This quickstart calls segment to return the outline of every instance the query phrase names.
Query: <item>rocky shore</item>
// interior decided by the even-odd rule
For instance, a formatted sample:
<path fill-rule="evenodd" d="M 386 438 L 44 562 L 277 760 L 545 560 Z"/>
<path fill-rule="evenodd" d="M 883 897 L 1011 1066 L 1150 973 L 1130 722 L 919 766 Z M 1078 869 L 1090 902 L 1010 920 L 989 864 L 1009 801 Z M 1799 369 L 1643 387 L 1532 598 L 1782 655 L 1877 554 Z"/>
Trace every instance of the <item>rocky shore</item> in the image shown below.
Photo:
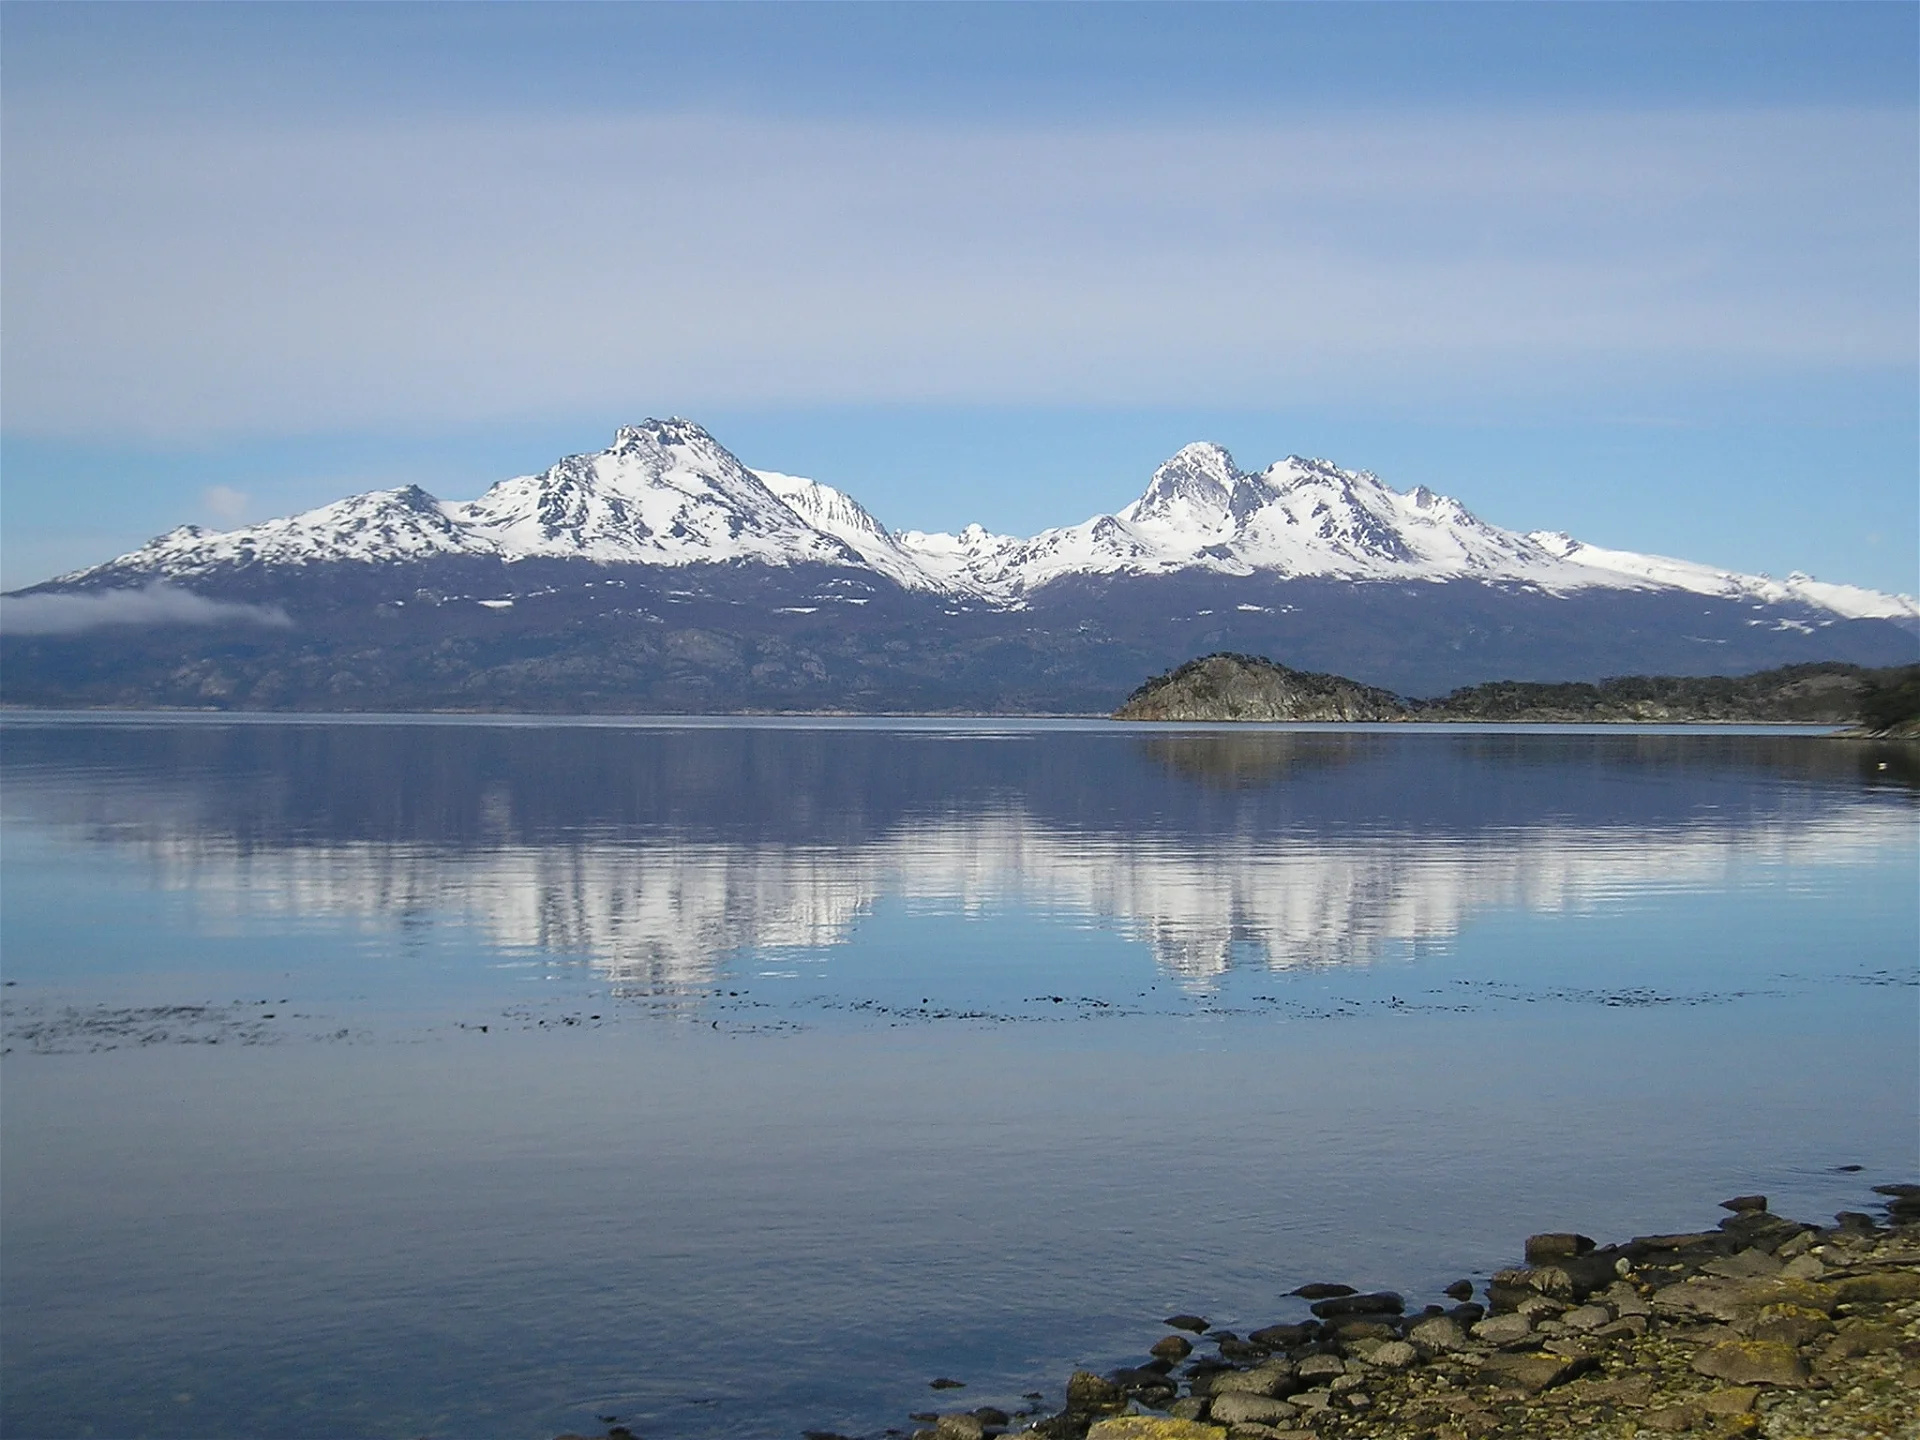
<path fill-rule="evenodd" d="M 1446 1288 L 1445 1302 L 1414 1306 L 1398 1293 L 1362 1293 L 1336 1282 L 1309 1282 L 1290 1293 L 1310 1302 L 1311 1318 L 1236 1334 L 1211 1327 L 1202 1315 L 1173 1315 L 1136 1364 L 1108 1372 L 1076 1371 L 1065 1383 L 1063 1409 L 1037 1403 L 1014 1415 L 992 1407 L 921 1411 L 883 1434 L 912 1440 L 987 1440 L 1007 1434 L 1050 1440 L 1519 1440 L 1677 1435 L 1804 1440 L 1920 1437 L 1920 1184 L 1876 1186 L 1880 1215 L 1844 1211 L 1826 1228 L 1775 1216 L 1762 1195 L 1736 1196 L 1714 1228 L 1602 1245 L 1575 1233 L 1542 1233 L 1525 1240 L 1523 1261 L 1477 1287 L 1465 1279 Z M 940 1378 L 930 1385 L 936 1397 L 957 1392 L 961 1382 Z M 806 1440 L 852 1440 L 827 1431 L 805 1431 Z M 642 1440 L 616 1425 L 608 1440 Z"/>
<path fill-rule="evenodd" d="M 1174 1314 L 1134 1366 L 1072 1373 L 1057 1410 L 1036 1393 L 1027 1409 L 927 1409 L 880 1433 L 903 1440 L 985 1440 L 1022 1434 L 1040 1440 L 1609 1440 L 1661 1435 L 1776 1440 L 1920 1440 L 1920 1183 L 1875 1186 L 1880 1215 L 1843 1211 L 1825 1228 L 1776 1216 L 1760 1194 L 1727 1199 L 1715 1228 L 1600 1245 L 1574 1232 L 1538 1233 L 1524 1241 L 1524 1263 L 1498 1271 L 1479 1287 L 1464 1279 L 1447 1287 L 1443 1302 L 1414 1307 L 1398 1292 L 1361 1293 L 1339 1282 L 1311 1282 L 1289 1293 L 1310 1303 L 1311 1318 L 1235 1333 L 1213 1327 L 1199 1314 Z M 936 1397 L 965 1388 L 944 1376 L 930 1383 Z M 615 1424 L 605 1440 L 644 1440 Z M 809 1429 L 804 1440 L 857 1440 Z"/>

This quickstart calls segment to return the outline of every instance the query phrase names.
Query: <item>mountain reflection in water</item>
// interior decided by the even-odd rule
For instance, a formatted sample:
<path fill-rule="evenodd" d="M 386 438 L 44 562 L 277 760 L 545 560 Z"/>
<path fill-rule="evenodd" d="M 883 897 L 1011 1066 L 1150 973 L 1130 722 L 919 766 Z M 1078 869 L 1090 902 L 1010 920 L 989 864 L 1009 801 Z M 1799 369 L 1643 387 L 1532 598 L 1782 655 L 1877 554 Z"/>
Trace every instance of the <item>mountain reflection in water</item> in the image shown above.
<path fill-rule="evenodd" d="M 1369 962 L 1391 946 L 1451 937 L 1486 910 L 1576 911 L 1639 892 L 1721 886 L 1739 865 L 1833 862 L 1911 839 L 1914 777 L 1903 747 L 1739 734 L 1537 734 L 1380 730 L 1146 734 L 1117 727 L 967 729 L 550 727 L 474 724 L 44 725 L 8 723 L 8 807 L 14 816 L 140 856 L 161 888 L 194 892 L 203 913 L 262 911 L 398 925 L 437 915 L 475 927 L 495 946 L 580 957 L 623 992 L 671 997 L 707 988 L 737 951 L 841 946 L 884 899 L 978 909 L 1018 903 L 1086 919 L 1147 943 L 1163 974 L 1200 989 L 1238 965 L 1282 970 Z"/>

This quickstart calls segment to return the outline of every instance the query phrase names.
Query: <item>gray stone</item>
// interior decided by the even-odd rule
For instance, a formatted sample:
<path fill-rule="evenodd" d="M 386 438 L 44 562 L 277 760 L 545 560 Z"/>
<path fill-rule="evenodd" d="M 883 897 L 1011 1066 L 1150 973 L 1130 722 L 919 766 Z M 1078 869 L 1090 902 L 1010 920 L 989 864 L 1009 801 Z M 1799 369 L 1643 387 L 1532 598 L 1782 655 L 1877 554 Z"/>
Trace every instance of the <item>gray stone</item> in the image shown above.
<path fill-rule="evenodd" d="M 1651 1314 L 1651 1308 L 1646 1298 L 1629 1282 L 1623 1280 L 1616 1282 L 1606 1290 L 1600 1298 L 1612 1307 L 1617 1317 Z"/>
<path fill-rule="evenodd" d="M 1387 1341 L 1375 1348 L 1367 1358 L 1369 1363 L 1377 1367 L 1392 1371 L 1404 1370 L 1416 1364 L 1420 1356 L 1414 1345 L 1404 1341 Z"/>
<path fill-rule="evenodd" d="M 1535 1393 L 1563 1383 L 1594 1368 L 1595 1361 L 1588 1357 L 1570 1357 L 1539 1353 L 1502 1353 L 1489 1356 L 1483 1363 L 1480 1374 L 1483 1379 L 1500 1386 Z"/>
<path fill-rule="evenodd" d="M 1415 1344 L 1432 1351 L 1452 1352 L 1468 1348 L 1469 1342 L 1465 1333 L 1451 1317 L 1439 1316 L 1418 1322 L 1409 1329 L 1407 1338 Z"/>
<path fill-rule="evenodd" d="M 1533 1331 L 1532 1320 L 1526 1316 L 1517 1314 L 1492 1317 L 1474 1326 L 1471 1333 L 1475 1338 L 1492 1345 L 1504 1346 L 1529 1337 Z"/>
<path fill-rule="evenodd" d="M 1216 1399 L 1232 1394 L 1277 1397 L 1296 1387 L 1295 1367 L 1283 1361 L 1270 1361 L 1248 1370 L 1220 1372 L 1213 1376 L 1207 1392 Z"/>
<path fill-rule="evenodd" d="M 1283 1400 L 1250 1393 L 1232 1393 L 1217 1396 L 1211 1401 L 1209 1418 L 1215 1422 L 1228 1425 L 1245 1424 L 1271 1424 L 1292 1419 L 1299 1414 L 1297 1407 Z"/>
<path fill-rule="evenodd" d="M 1649 1317 L 1641 1314 L 1633 1314 L 1624 1316 L 1610 1324 L 1602 1327 L 1593 1333 L 1596 1337 L 1606 1339 L 1645 1336 L 1649 1330 Z"/>
<path fill-rule="evenodd" d="M 1702 1267 L 1702 1273 L 1728 1279 L 1749 1279 L 1777 1275 L 1784 1267 L 1775 1257 L 1762 1250 L 1750 1248 L 1710 1261 Z"/>
<path fill-rule="evenodd" d="M 1641 1426 L 1648 1430 L 1660 1433 L 1681 1433 L 1692 1429 L 1706 1418 L 1704 1408 L 1693 1402 L 1682 1402 L 1646 1410 L 1638 1419 Z"/>
<path fill-rule="evenodd" d="M 1610 1309 L 1602 1304 L 1588 1304 L 1569 1311 L 1560 1317 L 1560 1323 L 1572 1330 L 1582 1332 L 1594 1331 L 1610 1323 L 1616 1318 Z"/>
<path fill-rule="evenodd" d="M 1568 1387 L 1568 1399 L 1579 1404 L 1603 1404 L 1638 1408 L 1650 1404 L 1653 1388 L 1652 1376 L 1637 1374 L 1608 1379 L 1591 1376 L 1574 1381 Z"/>
<path fill-rule="evenodd" d="M 1343 1375 L 1347 1369 L 1344 1363 L 1338 1356 L 1321 1354 L 1306 1357 L 1299 1361 L 1295 1369 L 1295 1374 L 1302 1383 L 1312 1384 L 1328 1380 Z"/>
<path fill-rule="evenodd" d="M 984 1440 L 985 1426 L 977 1416 L 969 1412 L 942 1414 L 935 1423 L 934 1434 L 941 1440 Z"/>
<path fill-rule="evenodd" d="M 1812 1231 L 1803 1231 L 1783 1242 L 1775 1253 L 1784 1261 L 1790 1261 L 1805 1254 L 1818 1243 L 1817 1233 Z"/>
<path fill-rule="evenodd" d="M 1790 1258 L 1780 1272 L 1782 1278 L 1800 1280 L 1816 1281 L 1821 1279 L 1827 1274 L 1827 1267 L 1815 1256 L 1805 1253 L 1800 1253 Z M 1787 1247 L 1782 1247 L 1783 1254 Z"/>

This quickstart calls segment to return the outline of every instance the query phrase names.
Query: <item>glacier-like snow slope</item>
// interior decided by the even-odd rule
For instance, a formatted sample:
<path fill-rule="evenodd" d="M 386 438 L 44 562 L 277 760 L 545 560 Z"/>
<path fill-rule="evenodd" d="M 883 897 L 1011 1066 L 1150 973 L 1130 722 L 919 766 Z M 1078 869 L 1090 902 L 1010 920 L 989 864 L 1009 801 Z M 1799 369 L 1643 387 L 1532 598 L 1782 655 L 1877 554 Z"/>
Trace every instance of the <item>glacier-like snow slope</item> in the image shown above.
<path fill-rule="evenodd" d="M 1515 533 L 1483 522 L 1454 500 L 1421 488 L 1397 492 L 1366 471 L 1346 471 L 1326 461 L 1291 456 L 1256 473 L 1243 472 L 1217 444 L 1190 444 L 1159 467 L 1142 496 L 1122 511 L 1023 539 L 969 526 L 958 534 L 890 531 L 850 496 L 810 479 L 747 468 L 701 427 L 683 419 L 649 420 L 620 430 L 611 449 L 564 459 L 543 473 L 502 481 L 472 503 L 439 502 L 416 486 L 361 495 L 297 515 L 225 533 L 184 526 L 102 566 L 61 577 L 60 584 L 147 579 L 184 580 L 234 566 L 409 561 L 454 554 L 500 558 L 573 557 L 603 564 L 680 565 L 698 563 L 826 564 L 873 570 L 900 585 L 1017 607 L 1050 583 L 1072 576 L 1205 571 L 1372 581 L 1465 580 L 1525 585 L 1554 594 L 1588 589 L 1677 590 L 1762 604 L 1794 603 L 1843 618 L 1920 621 L 1916 600 L 1794 574 L 1783 580 L 1584 544 L 1558 532 Z"/>

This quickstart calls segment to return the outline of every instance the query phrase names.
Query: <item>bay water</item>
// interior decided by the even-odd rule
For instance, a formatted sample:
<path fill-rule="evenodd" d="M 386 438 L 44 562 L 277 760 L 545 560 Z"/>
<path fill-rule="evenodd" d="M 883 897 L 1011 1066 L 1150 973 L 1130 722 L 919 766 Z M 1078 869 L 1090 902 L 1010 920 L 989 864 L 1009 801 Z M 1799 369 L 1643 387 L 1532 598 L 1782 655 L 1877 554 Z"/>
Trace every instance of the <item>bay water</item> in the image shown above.
<path fill-rule="evenodd" d="M 1136 1363 L 1175 1310 L 1242 1330 L 1305 1313 L 1286 1292 L 1311 1279 L 1402 1289 L 1415 1304 L 1510 1261 L 1527 1231 L 1570 1228 L 1603 1238 L 1712 1224 L 1716 1199 L 1758 1190 L 1789 1215 L 1821 1220 L 1920 1170 L 1920 786 L 1912 748 L 1777 731 L 1384 727 L 1136 727 L 1077 721 L 579 720 L 12 715 L 0 722 L 0 1430 L 11 1436 L 548 1436 L 624 1423 L 643 1437 L 878 1435 L 921 1409 L 1058 1405 L 1070 1369 Z"/>

